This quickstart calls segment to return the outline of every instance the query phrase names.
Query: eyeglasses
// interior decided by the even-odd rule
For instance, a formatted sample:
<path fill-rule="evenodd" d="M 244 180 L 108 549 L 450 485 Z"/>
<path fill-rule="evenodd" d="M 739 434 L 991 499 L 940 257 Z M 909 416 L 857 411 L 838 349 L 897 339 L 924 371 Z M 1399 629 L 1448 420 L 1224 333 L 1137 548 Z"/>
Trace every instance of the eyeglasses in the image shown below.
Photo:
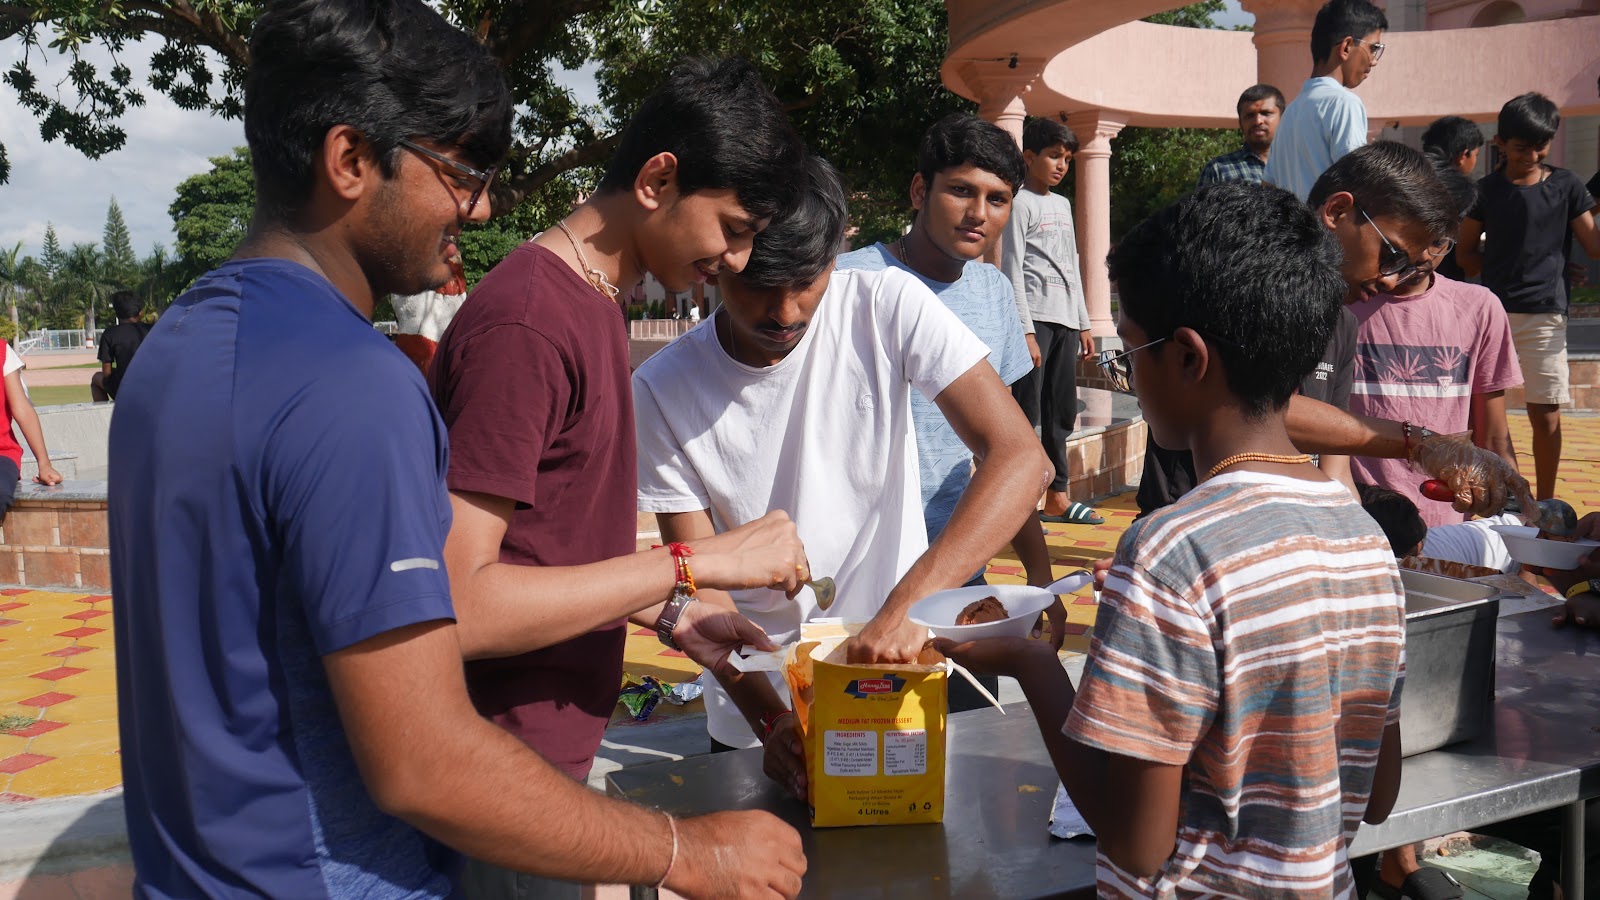
<path fill-rule="evenodd" d="M 1127 393 L 1131 392 L 1131 355 L 1140 350 L 1155 346 L 1171 338 L 1163 337 L 1126 351 L 1105 350 L 1096 354 L 1096 363 L 1116 391 Z"/>
<path fill-rule="evenodd" d="M 1356 207 L 1378 235 L 1384 246 L 1380 254 L 1378 277 L 1396 278 L 1398 283 L 1403 284 L 1420 275 L 1433 270 L 1439 261 L 1454 248 L 1454 239 L 1444 238 L 1431 245 L 1429 258 L 1421 262 L 1415 262 L 1404 252 L 1398 249 L 1383 233 L 1361 204 L 1355 203 Z"/>
<path fill-rule="evenodd" d="M 468 198 L 466 215 L 470 218 L 477 204 L 498 172 L 499 166 L 492 166 L 485 170 L 480 170 L 451 158 L 406 139 L 400 139 L 399 144 L 424 156 L 434 160 L 454 170 L 478 181 L 478 185 Z"/>
<path fill-rule="evenodd" d="M 1386 44 L 1379 42 L 1371 42 L 1358 38 L 1352 38 L 1356 43 L 1368 45 L 1373 58 L 1374 63 L 1378 62 L 1381 58 L 1386 48 Z"/>

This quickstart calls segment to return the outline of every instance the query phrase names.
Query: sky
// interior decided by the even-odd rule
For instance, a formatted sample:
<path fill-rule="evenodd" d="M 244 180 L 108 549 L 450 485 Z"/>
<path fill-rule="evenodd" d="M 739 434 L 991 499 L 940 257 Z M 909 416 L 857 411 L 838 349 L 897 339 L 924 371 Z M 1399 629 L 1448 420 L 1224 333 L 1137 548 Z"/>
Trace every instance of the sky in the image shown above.
<path fill-rule="evenodd" d="M 0 141 L 6 146 L 12 169 L 10 182 L 0 187 L 0 248 L 9 248 L 21 241 L 25 254 L 38 255 L 47 223 L 53 223 L 63 247 L 79 242 L 100 242 L 109 200 L 115 196 L 127 222 L 135 252 L 145 256 L 154 244 L 173 245 L 172 223 L 168 210 L 180 181 L 209 169 L 209 160 L 244 144 L 242 122 L 177 108 L 166 96 L 148 86 L 149 58 L 159 45 L 155 40 L 129 45 L 119 57 L 134 73 L 134 83 L 142 86 L 147 105 L 129 111 L 120 122 L 129 137 L 124 148 L 93 161 L 60 141 L 46 143 L 41 139 L 36 118 L 19 104 L 12 88 L 0 84 Z M 562 77 L 583 104 L 598 102 L 593 68 L 566 73 Z M 47 65 L 36 69 L 42 86 L 53 85 L 66 75 L 67 65 L 61 57 L 49 53 Z M 9 69 L 23 54 L 20 39 L 0 41 L 0 69 Z M 1237 0 L 1227 0 L 1228 11 L 1218 21 L 1226 27 L 1254 20 L 1240 10 Z M 86 57 L 104 69 L 110 56 L 97 47 L 86 52 Z"/>

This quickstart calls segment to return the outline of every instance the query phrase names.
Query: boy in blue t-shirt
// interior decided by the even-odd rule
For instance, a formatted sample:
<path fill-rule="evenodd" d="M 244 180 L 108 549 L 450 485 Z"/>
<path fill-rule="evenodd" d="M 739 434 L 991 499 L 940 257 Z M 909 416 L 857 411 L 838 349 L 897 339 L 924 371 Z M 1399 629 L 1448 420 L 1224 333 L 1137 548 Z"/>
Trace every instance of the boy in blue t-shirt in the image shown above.
<path fill-rule="evenodd" d="M 981 260 L 1007 228 L 1013 198 L 1024 179 L 1024 161 L 1014 139 L 1000 128 L 969 114 L 950 114 L 926 131 L 909 191 L 915 215 L 910 231 L 891 244 L 879 243 L 839 256 L 836 268 L 878 270 L 895 267 L 911 271 L 990 348 L 989 361 L 1008 387 L 1027 375 L 1033 365 L 1016 310 L 1012 284 L 999 269 Z M 913 391 L 912 414 L 917 441 L 924 517 L 930 543 L 942 532 L 972 477 L 972 453 L 935 404 Z M 1029 518 L 1012 542 L 1030 584 L 1042 586 L 1054 580 L 1043 531 L 1035 516 Z M 1059 649 L 1064 636 L 1064 608 L 1051 609 L 1051 639 Z M 970 583 L 985 583 L 981 569 Z M 963 688 L 952 681 L 952 695 Z"/>
<path fill-rule="evenodd" d="M 1532 91 L 1505 103 L 1499 115 L 1495 144 L 1504 157 L 1503 166 L 1480 181 L 1478 201 L 1464 218 L 1456 257 L 1468 276 L 1478 276 L 1498 297 L 1508 313 L 1526 388 L 1536 473 L 1535 496 L 1539 499 L 1553 498 L 1562 444 L 1560 406 L 1569 401 L 1566 332 L 1571 289 L 1567 274 L 1570 237 L 1575 237 L 1590 256 L 1600 258 L 1600 236 L 1592 212 L 1596 201 L 1574 172 L 1544 163 L 1561 119 L 1555 103 Z"/>

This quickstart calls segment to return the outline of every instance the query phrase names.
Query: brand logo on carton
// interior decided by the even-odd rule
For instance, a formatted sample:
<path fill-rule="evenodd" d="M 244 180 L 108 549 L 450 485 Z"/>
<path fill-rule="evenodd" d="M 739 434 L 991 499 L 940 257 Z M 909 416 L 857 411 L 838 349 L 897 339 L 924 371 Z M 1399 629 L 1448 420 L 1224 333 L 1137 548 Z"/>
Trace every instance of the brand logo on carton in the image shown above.
<path fill-rule="evenodd" d="M 906 683 L 905 679 L 887 673 L 884 677 L 852 680 L 846 687 L 845 692 L 850 695 L 859 699 L 871 696 L 898 693 Z"/>

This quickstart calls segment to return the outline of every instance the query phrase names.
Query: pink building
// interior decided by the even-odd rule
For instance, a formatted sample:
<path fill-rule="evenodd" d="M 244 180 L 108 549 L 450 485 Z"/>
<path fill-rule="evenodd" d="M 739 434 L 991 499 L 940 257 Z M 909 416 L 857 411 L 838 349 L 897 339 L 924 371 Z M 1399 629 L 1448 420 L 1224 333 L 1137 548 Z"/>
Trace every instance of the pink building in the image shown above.
<path fill-rule="evenodd" d="M 1141 18 L 1182 5 L 1168 0 L 947 0 L 950 48 L 941 72 L 946 86 L 979 104 L 981 115 L 1019 136 L 1024 115 L 1061 116 L 1083 142 L 1076 163 L 1076 212 L 1086 294 L 1097 337 L 1112 337 L 1114 330 L 1104 258 L 1109 248 L 1111 139 L 1127 126 L 1236 128 L 1235 102 L 1240 91 L 1257 81 L 1277 85 L 1291 100 L 1310 72 L 1309 34 L 1320 0 L 1241 0 L 1242 8 L 1256 17 L 1254 33 L 1179 28 L 1143 23 Z M 1376 0 L 1390 18 L 1389 49 L 1375 74 L 1359 89 L 1375 133 L 1415 141 L 1421 126 L 1442 115 L 1457 114 L 1485 124 L 1489 135 L 1501 104 L 1526 90 L 1543 92 L 1562 108 L 1564 122 L 1550 161 L 1576 170 L 1585 180 L 1600 164 L 1600 0 Z"/>

